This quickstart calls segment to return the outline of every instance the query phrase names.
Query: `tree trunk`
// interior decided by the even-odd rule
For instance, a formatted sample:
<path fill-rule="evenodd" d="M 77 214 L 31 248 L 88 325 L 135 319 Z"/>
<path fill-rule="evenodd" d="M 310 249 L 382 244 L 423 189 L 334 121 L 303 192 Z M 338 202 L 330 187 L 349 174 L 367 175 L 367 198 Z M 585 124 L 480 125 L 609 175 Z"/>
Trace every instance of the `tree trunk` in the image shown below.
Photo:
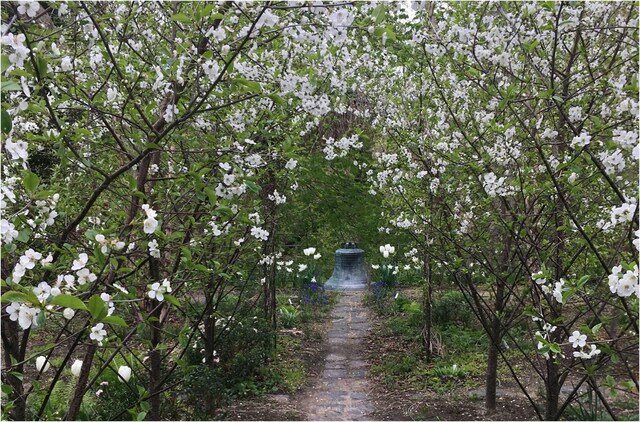
<path fill-rule="evenodd" d="M 151 364 L 150 365 L 149 392 L 150 396 L 149 401 L 150 409 L 148 415 L 148 420 L 161 420 L 161 398 L 158 392 L 160 388 L 161 376 L 161 353 L 158 347 L 162 340 L 162 327 L 161 316 L 162 306 L 154 299 L 149 306 L 154 307 L 150 324 L 152 349 L 150 351 L 149 356 Z M 151 257 L 149 263 L 149 267 L 151 278 L 157 282 L 161 282 L 160 275 L 160 264 L 158 259 Z"/>
<path fill-rule="evenodd" d="M 423 270 L 425 278 L 425 284 L 423 290 L 423 338 L 427 362 L 431 362 L 433 353 L 432 336 L 432 311 L 431 307 L 432 297 L 432 280 L 431 261 L 429 252 L 426 251 L 423 260 Z"/>
<path fill-rule="evenodd" d="M 12 366 L 12 358 L 17 362 L 22 362 L 24 359 L 24 354 L 22 354 L 20 349 L 21 339 L 17 322 L 9 320 L 6 314 L 2 318 L 2 346 L 4 350 L 3 357 L 3 370 Z M 12 390 L 8 401 L 12 402 L 14 406 L 10 413 L 10 418 L 14 420 L 26 420 L 26 398 L 24 395 L 24 388 L 22 380 L 10 373 L 3 373 L 3 381 L 10 385 Z M 23 373 L 23 364 L 19 364 L 12 372 Z M 24 335 L 28 336 L 28 330 L 23 335 L 22 342 L 25 342 Z"/>
<path fill-rule="evenodd" d="M 497 377 L 499 350 L 501 338 L 501 333 L 500 320 L 498 316 L 502 309 L 502 304 L 504 293 L 504 284 L 499 281 L 497 288 L 495 303 L 495 312 L 491 319 L 490 338 L 487 361 L 485 393 L 485 408 L 488 410 L 496 410 Z"/>
<path fill-rule="evenodd" d="M 511 238 L 507 230 L 503 230 L 501 235 L 503 248 L 498 263 L 499 276 L 497 279 L 496 292 L 493 312 L 491 316 L 490 333 L 489 331 L 490 340 L 487 359 L 487 367 L 485 383 L 485 409 L 492 411 L 496 409 L 497 377 L 499 350 L 503 334 L 500 317 L 505 307 L 505 291 L 509 267 L 509 261 L 511 245 Z M 503 201 L 500 207 L 501 213 L 505 213 L 507 209 Z"/>
<path fill-rule="evenodd" d="M 556 420 L 557 418 L 560 389 L 558 366 L 551 358 L 547 362 L 546 402 L 545 416 L 545 420 Z"/>
<path fill-rule="evenodd" d="M 64 420 L 77 420 L 77 416 L 85 393 L 87 382 L 89 377 L 93 359 L 96 351 L 97 351 L 97 346 L 95 343 L 91 343 L 88 347 L 86 351 L 76 386 L 75 392 L 69 407 L 69 410 Z"/>

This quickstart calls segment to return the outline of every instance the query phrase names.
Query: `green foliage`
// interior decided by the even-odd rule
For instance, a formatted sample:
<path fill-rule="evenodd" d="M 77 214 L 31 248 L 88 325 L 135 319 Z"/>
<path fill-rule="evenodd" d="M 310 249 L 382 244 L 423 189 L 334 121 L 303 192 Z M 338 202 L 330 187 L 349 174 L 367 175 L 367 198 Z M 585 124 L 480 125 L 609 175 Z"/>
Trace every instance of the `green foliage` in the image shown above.
<path fill-rule="evenodd" d="M 284 328 L 291 328 L 295 326 L 299 321 L 302 312 L 298 309 L 292 305 L 284 305 L 278 309 L 280 325 Z"/>
<path fill-rule="evenodd" d="M 473 314 L 461 291 L 448 291 L 433 303 L 432 308 L 432 316 L 434 323 L 443 325 L 450 323 L 455 323 L 467 325 L 473 320 Z"/>
<path fill-rule="evenodd" d="M 455 364 L 449 366 L 440 366 L 434 367 L 431 371 L 432 374 L 444 379 L 455 379 L 464 378 L 466 374 L 464 370 Z"/>
<path fill-rule="evenodd" d="M 574 399 L 572 403 L 567 406 L 562 416 L 567 420 L 576 421 L 593 421 L 612 420 L 610 416 L 607 412 L 600 399 L 590 386 L 586 384 L 586 391 L 577 395 Z"/>
<path fill-rule="evenodd" d="M 97 384 L 93 388 L 91 392 L 95 398 L 94 403 L 92 419 L 99 420 L 110 420 L 114 419 L 131 420 L 132 416 L 129 412 L 122 412 L 125 410 L 134 408 L 140 396 L 140 389 L 144 390 L 145 382 L 133 376 L 126 383 L 121 380 L 117 373 L 119 366 L 126 363 L 117 359 L 110 365 L 109 369 L 102 373 Z"/>

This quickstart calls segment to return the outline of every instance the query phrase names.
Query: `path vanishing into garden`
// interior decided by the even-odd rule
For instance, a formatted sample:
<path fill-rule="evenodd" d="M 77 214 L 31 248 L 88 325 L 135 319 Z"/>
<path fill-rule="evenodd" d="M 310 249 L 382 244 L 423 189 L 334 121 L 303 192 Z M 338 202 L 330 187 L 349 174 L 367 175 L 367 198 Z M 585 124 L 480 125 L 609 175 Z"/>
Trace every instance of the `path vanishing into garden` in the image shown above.
<path fill-rule="evenodd" d="M 306 416 L 306 420 L 370 420 L 374 409 L 373 404 L 368 397 L 372 387 L 367 377 L 369 365 L 364 356 L 365 346 L 364 341 L 370 326 L 367 311 L 362 303 L 364 292 L 360 291 L 342 292 L 338 303 L 332 312 L 332 325 L 327 335 L 328 349 L 324 364 L 324 368 L 315 383 L 301 398 L 301 409 Z"/>

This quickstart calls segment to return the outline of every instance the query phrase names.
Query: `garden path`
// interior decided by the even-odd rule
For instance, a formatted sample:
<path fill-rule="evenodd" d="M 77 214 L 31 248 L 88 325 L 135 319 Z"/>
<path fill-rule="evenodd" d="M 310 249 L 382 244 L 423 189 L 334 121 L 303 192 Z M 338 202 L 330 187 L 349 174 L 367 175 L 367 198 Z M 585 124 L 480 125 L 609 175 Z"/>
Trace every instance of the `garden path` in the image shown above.
<path fill-rule="evenodd" d="M 364 339 L 370 327 L 367 311 L 362 303 L 363 291 L 351 291 L 342 293 L 339 301 L 332 313 L 332 326 L 328 333 L 328 340 L 329 349 L 320 378 L 315 383 L 301 398 L 301 408 L 306 416 L 307 420 L 369 420 L 374 410 L 373 403 L 368 399 L 371 388 L 368 378 L 368 364 L 364 357 Z"/>

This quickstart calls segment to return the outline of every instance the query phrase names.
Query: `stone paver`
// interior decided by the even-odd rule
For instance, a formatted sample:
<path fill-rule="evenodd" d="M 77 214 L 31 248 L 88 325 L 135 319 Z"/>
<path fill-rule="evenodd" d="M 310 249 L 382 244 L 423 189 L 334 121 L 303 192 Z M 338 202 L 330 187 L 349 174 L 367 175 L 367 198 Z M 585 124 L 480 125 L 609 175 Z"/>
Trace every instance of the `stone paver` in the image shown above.
<path fill-rule="evenodd" d="M 343 292 L 340 299 L 333 311 L 333 321 L 332 326 L 328 333 L 329 352 L 325 359 L 325 367 L 315 385 L 309 389 L 303 400 L 303 409 L 308 420 L 370 420 L 369 416 L 374 410 L 372 402 L 368 399 L 370 387 L 367 377 L 368 371 L 368 364 L 364 357 L 364 347 L 363 340 L 369 328 L 368 316 L 362 302 L 362 292 L 358 291 Z"/>

